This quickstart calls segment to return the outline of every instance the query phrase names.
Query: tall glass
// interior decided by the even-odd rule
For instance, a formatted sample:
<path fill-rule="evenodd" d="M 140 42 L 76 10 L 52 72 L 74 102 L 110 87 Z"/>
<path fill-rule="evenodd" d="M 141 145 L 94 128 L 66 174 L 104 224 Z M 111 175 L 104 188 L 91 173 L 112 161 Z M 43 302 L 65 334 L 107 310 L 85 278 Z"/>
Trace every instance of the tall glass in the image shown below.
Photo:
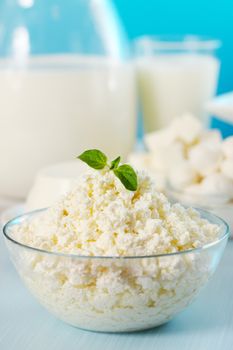
<path fill-rule="evenodd" d="M 0 128 L 1 132 L 0 147 L 1 170 L 0 175 L 0 195 L 19 197 L 25 196 L 37 171 L 48 164 L 72 159 L 83 150 L 90 148 L 100 148 L 111 157 L 121 154 L 125 157 L 134 145 L 136 104 L 134 73 L 129 61 L 128 45 L 124 32 L 110 0 L 11 0 L 1 2 L 0 15 Z"/>
<path fill-rule="evenodd" d="M 204 120 L 206 118 L 205 107 L 206 102 L 214 96 L 216 90 L 219 72 L 220 63 L 215 54 L 220 45 L 219 41 L 194 36 L 174 37 L 145 37 L 137 38 L 135 44 L 137 72 L 139 87 L 139 91 L 146 132 L 150 132 L 168 125 L 173 118 L 178 117 L 185 113 L 191 113 Z"/>

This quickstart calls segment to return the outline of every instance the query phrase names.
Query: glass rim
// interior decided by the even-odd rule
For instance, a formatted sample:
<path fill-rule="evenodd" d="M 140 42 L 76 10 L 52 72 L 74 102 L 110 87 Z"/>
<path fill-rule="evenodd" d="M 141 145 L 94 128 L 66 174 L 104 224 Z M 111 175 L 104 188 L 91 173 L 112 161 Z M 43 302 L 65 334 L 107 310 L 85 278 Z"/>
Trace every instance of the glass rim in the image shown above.
<path fill-rule="evenodd" d="M 12 226 L 17 225 L 16 221 L 20 220 L 22 222 L 28 218 L 29 218 L 46 211 L 48 208 L 42 208 L 16 217 L 7 222 L 3 227 L 3 234 L 6 239 L 12 243 L 18 246 L 35 252 L 49 255 L 53 256 L 80 259 L 90 259 L 99 260 L 103 259 L 112 260 L 144 259 L 153 258 L 160 258 L 165 257 L 182 255 L 192 253 L 201 252 L 210 248 L 218 244 L 228 238 L 230 233 L 229 230 L 229 226 L 223 219 L 216 215 L 205 210 L 199 208 L 195 208 L 200 214 L 204 215 L 205 220 L 207 216 L 211 216 L 215 220 L 217 225 L 221 226 L 221 232 L 220 237 L 215 240 L 203 245 L 203 246 L 186 250 L 168 253 L 155 254 L 151 255 L 133 256 L 90 256 L 86 255 L 70 254 L 42 249 L 27 245 L 18 241 L 10 236 L 7 231 Z"/>
<path fill-rule="evenodd" d="M 198 51 L 198 50 L 202 51 L 215 50 L 221 47 L 221 42 L 219 39 L 206 36 L 203 36 L 187 34 L 188 35 L 145 35 L 137 37 L 133 42 L 136 52 L 143 52 L 147 53 L 149 52 L 153 52 L 153 50 L 159 50 L 166 51 L 175 50 L 180 51 L 185 50 L 190 51 L 194 50 Z"/>

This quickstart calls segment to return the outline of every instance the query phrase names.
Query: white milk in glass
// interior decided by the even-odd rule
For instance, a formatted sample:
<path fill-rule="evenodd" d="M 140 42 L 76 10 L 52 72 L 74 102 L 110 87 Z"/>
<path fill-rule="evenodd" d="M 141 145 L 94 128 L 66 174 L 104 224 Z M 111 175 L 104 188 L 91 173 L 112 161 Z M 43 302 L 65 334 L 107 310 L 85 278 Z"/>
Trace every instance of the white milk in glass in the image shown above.
<path fill-rule="evenodd" d="M 0 193 L 7 196 L 24 197 L 30 187 L 35 174 L 41 167 L 53 163 L 73 159 L 84 150 L 92 148 L 98 148 L 104 151 L 110 157 L 121 155 L 125 157 L 131 150 L 134 144 L 135 134 L 135 121 L 136 107 L 134 73 L 130 65 L 117 63 L 94 57 L 85 58 L 79 57 L 43 57 L 31 59 L 27 65 L 27 69 L 22 68 L 7 68 L 10 62 L 2 61 L 0 65 L 0 157 L 1 161 L 0 180 Z"/>
<path fill-rule="evenodd" d="M 217 84 L 219 69 L 219 61 L 214 56 L 191 53 L 186 53 L 182 54 L 173 54 L 144 57 L 137 60 L 137 65 L 139 89 L 146 133 L 165 126 L 170 123 L 171 119 L 180 116 L 184 113 L 188 112 L 192 113 L 196 116 L 205 119 L 206 115 L 204 109 L 205 103 L 212 98 L 215 93 Z"/>

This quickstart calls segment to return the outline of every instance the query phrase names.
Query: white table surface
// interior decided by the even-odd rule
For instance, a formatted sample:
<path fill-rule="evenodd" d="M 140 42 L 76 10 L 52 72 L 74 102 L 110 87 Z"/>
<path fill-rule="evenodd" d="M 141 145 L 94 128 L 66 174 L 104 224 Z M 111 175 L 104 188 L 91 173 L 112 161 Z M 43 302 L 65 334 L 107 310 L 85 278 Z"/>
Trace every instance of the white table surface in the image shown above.
<path fill-rule="evenodd" d="M 1 232 L 0 242 L 0 350 L 102 350 L 113 350 L 117 349 L 124 350 L 165 350 L 169 349 L 196 350 L 233 350 L 233 241 L 229 242 L 221 263 L 215 275 L 200 296 L 190 307 L 164 326 L 143 332 L 123 334 L 108 334 L 83 331 L 65 324 L 52 316 L 37 303 L 22 284 L 9 259 Z"/>

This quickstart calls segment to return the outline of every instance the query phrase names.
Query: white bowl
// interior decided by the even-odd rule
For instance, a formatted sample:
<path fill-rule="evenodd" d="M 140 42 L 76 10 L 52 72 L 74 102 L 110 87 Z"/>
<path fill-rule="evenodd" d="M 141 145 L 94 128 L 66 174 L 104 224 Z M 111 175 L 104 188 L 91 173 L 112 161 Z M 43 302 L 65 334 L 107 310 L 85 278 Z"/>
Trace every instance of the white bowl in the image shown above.
<path fill-rule="evenodd" d="M 86 165 L 79 160 L 74 160 L 76 161 L 65 162 L 52 165 L 47 167 L 40 170 L 35 179 L 34 184 L 28 195 L 26 202 L 26 211 L 30 211 L 41 208 L 49 207 L 55 203 L 60 197 L 68 192 L 71 188 L 75 182 L 78 176 L 83 173 L 86 169 Z"/>

